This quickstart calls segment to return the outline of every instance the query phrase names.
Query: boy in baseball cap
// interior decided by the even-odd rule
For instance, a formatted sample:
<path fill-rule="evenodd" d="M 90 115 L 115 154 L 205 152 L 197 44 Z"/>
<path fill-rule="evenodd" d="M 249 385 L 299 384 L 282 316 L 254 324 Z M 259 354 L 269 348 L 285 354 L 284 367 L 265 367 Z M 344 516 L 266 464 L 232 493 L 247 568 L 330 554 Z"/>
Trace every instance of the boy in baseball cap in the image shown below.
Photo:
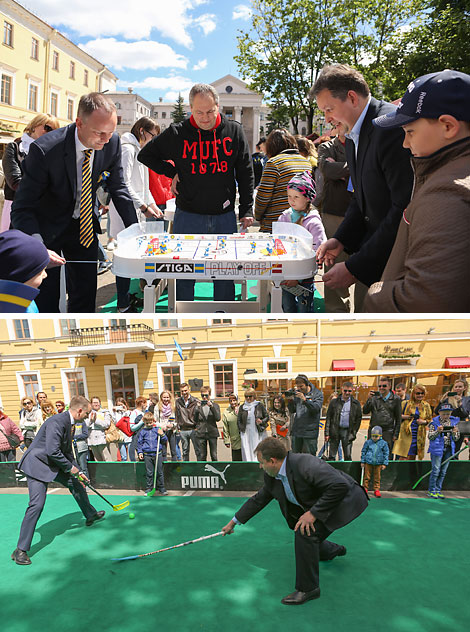
<path fill-rule="evenodd" d="M 451 69 L 422 76 L 411 82 L 396 111 L 372 120 L 374 124 L 387 130 L 402 126 L 405 134 L 403 145 L 411 150 L 415 184 L 412 199 L 404 213 L 391 254 L 383 273 L 381 281 L 372 285 L 364 304 L 364 312 L 470 312 L 470 293 L 461 290 L 467 283 L 467 272 L 470 266 L 470 250 L 468 246 L 470 238 L 470 75 Z"/>

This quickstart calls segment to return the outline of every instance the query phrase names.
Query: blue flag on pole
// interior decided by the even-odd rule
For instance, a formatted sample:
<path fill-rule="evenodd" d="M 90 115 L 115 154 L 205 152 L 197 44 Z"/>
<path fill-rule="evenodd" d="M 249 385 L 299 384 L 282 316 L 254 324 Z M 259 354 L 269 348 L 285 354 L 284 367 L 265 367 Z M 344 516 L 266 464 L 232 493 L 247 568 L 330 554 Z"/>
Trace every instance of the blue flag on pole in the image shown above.
<path fill-rule="evenodd" d="M 183 352 L 181 347 L 178 343 L 174 337 L 174 341 L 176 349 L 181 359 L 181 360 L 185 361 L 184 360 Z"/>

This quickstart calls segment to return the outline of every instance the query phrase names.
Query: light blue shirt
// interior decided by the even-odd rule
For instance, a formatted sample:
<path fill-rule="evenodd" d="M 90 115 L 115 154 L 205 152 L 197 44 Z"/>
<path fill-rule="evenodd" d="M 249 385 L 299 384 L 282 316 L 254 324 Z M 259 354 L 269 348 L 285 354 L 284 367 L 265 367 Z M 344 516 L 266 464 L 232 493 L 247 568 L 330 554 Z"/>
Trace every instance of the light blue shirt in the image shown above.
<path fill-rule="evenodd" d="M 358 148 L 359 144 L 359 140 L 361 128 L 369 106 L 371 99 L 370 94 L 367 103 L 359 117 L 350 132 L 347 134 L 345 136 L 354 142 L 355 148 L 355 154 L 357 159 Z"/>
<path fill-rule="evenodd" d="M 346 401 L 345 401 L 341 410 L 340 419 L 340 428 L 348 428 L 349 426 L 349 421 L 351 406 L 351 398 L 350 398 Z"/>
<path fill-rule="evenodd" d="M 384 401 L 388 400 L 391 396 L 391 395 L 392 394 L 390 390 L 386 397 L 381 396 Z"/>
<path fill-rule="evenodd" d="M 286 496 L 289 501 L 294 504 L 301 506 L 297 500 L 290 486 L 286 472 L 286 459 L 284 459 L 278 474 L 275 478 L 281 481 L 283 485 Z"/>

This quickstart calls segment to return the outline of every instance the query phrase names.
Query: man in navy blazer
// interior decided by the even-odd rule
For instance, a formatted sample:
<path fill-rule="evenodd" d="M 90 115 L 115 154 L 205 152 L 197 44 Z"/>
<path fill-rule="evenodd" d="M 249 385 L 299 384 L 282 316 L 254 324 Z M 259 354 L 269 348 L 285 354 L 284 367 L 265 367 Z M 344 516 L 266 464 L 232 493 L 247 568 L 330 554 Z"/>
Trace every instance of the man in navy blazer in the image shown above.
<path fill-rule="evenodd" d="M 317 105 L 325 113 L 325 122 L 334 124 L 342 123 L 346 133 L 346 154 L 352 186 L 354 192 L 344 218 L 333 237 L 322 244 L 317 251 L 317 260 L 328 265 L 334 264 L 336 258 L 343 250 L 351 255 L 347 261 L 334 265 L 323 277 L 326 286 L 333 289 L 349 287 L 355 282 L 355 312 L 360 311 L 369 286 L 380 279 L 392 249 L 403 212 L 410 201 L 413 183 L 413 175 L 409 151 L 403 147 L 403 134 L 400 129 L 391 134 L 374 126 L 371 121 L 378 116 L 395 110 L 396 106 L 371 97 L 369 88 L 362 74 L 353 68 L 342 64 L 334 64 L 324 67 L 309 95 L 316 99 Z"/>
<path fill-rule="evenodd" d="M 76 396 L 71 399 L 68 411 L 54 415 L 45 421 L 19 463 L 18 469 L 26 474 L 30 500 L 21 527 L 17 547 L 11 557 L 18 565 L 29 565 L 31 561 L 27 553 L 31 546 L 35 528 L 44 507 L 48 485 L 51 481 L 56 481 L 68 487 L 86 519 L 86 525 L 90 526 L 105 515 L 104 511 L 97 511 L 90 503 L 84 487 L 74 475 L 80 474 L 85 481 L 89 480 L 79 469 L 73 454 L 72 443 L 72 427 L 74 423 L 87 417 L 91 409 L 90 403 L 84 396 Z"/>
<path fill-rule="evenodd" d="M 60 267 L 66 260 L 93 262 L 89 263 L 67 264 L 66 273 L 69 312 L 95 312 L 97 277 L 97 233 L 101 232 L 97 216 L 93 214 L 93 241 L 88 247 L 81 245 L 79 240 L 80 222 L 80 202 L 82 186 L 82 168 L 85 157 L 85 150 L 91 149 L 92 204 L 94 209 L 98 184 L 104 171 L 109 173 L 106 182 L 113 201 L 126 227 L 137 222 L 136 211 L 123 179 L 120 138 L 115 132 L 117 120 L 115 105 L 101 93 L 91 93 L 80 98 L 76 122 L 47 134 L 31 145 L 29 153 L 23 163 L 24 174 L 16 194 L 11 214 L 13 227 L 42 240 L 48 249 L 53 267 L 48 270 L 48 278 L 43 281 L 36 303 L 41 312 L 59 312 Z M 150 210 L 145 214 L 151 216 L 155 213 Z"/>
<path fill-rule="evenodd" d="M 330 560 L 346 554 L 346 548 L 326 539 L 333 531 L 344 526 L 359 516 L 367 507 L 368 497 L 364 489 L 355 480 L 313 455 L 288 452 L 278 439 L 270 437 L 263 440 L 256 448 L 257 457 L 261 468 L 265 471 L 263 487 L 238 510 L 233 518 L 222 530 L 226 535 L 232 532 L 236 524 L 244 524 L 274 499 L 278 501 L 282 512 L 290 528 L 295 531 L 296 590 L 280 601 L 287 605 L 298 605 L 310 600 L 320 597 L 319 578 L 319 560 Z"/>

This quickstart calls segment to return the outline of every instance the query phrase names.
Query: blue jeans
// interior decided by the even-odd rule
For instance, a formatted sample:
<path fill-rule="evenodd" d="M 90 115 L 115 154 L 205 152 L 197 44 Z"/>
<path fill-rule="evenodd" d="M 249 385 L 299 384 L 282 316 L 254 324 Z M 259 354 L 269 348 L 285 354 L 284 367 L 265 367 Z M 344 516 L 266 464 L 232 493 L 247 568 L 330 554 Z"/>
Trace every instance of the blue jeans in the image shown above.
<path fill-rule="evenodd" d="M 118 442 L 118 450 L 120 454 L 122 462 L 126 462 L 128 459 L 128 443 L 120 442 Z"/>
<path fill-rule="evenodd" d="M 299 284 L 312 291 L 308 296 L 296 296 L 289 292 L 283 289 L 282 292 L 282 309 L 284 313 L 311 313 L 313 308 L 314 288 L 314 284 L 310 282 Z"/>
<path fill-rule="evenodd" d="M 431 454 L 431 458 L 432 470 L 430 477 L 429 486 L 429 492 L 441 492 L 443 481 L 445 477 L 449 463 L 449 462 L 442 466 L 441 463 L 447 459 L 452 456 L 452 451 L 451 447 L 447 447 L 443 455 L 442 456 L 434 454 Z"/>
<path fill-rule="evenodd" d="M 173 226 L 173 234 L 180 234 L 229 235 L 237 232 L 236 214 L 232 211 L 218 215 L 205 215 L 187 212 L 177 208 L 175 214 Z M 235 289 L 233 281 L 214 281 L 214 301 L 235 301 Z M 176 286 L 176 299 L 183 301 L 194 301 L 194 280 L 178 280 Z"/>

